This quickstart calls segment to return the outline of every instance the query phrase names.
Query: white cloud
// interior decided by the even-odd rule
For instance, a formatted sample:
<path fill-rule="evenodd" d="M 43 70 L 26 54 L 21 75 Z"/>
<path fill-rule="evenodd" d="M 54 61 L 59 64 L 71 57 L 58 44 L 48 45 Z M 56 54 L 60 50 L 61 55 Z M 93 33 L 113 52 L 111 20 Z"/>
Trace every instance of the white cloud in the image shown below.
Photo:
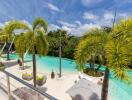
<path fill-rule="evenodd" d="M 83 19 L 85 19 L 94 20 L 98 18 L 98 16 L 97 16 L 92 13 L 85 12 L 83 15 Z"/>
<path fill-rule="evenodd" d="M 5 25 L 3 23 L 0 23 L 0 28 L 1 28 Z"/>
<path fill-rule="evenodd" d="M 121 0 L 123 1 L 117 0 L 113 0 L 117 3 L 132 3 L 132 0 Z"/>
<path fill-rule="evenodd" d="M 124 5 L 131 4 L 132 4 L 132 0 L 114 0 L 115 5 L 117 8 L 124 7 Z"/>
<path fill-rule="evenodd" d="M 78 21 L 75 21 L 76 24 L 80 26 L 82 25 L 80 21 L 76 20 Z"/>
<path fill-rule="evenodd" d="M 60 29 L 60 27 L 54 24 L 50 24 L 48 27 L 48 30 L 51 31 L 55 30 Z"/>
<path fill-rule="evenodd" d="M 103 16 L 105 20 L 109 20 L 114 19 L 114 14 L 111 12 L 106 12 L 106 14 L 105 12 Z"/>
<path fill-rule="evenodd" d="M 62 26 L 62 29 L 70 33 L 71 33 L 72 29 L 71 27 L 66 26 Z"/>
<path fill-rule="evenodd" d="M 58 12 L 62 12 L 63 11 L 56 6 L 50 3 L 47 3 L 48 8 L 54 11 Z"/>
<path fill-rule="evenodd" d="M 114 12 L 110 11 L 106 11 L 105 13 L 104 11 L 104 14 L 100 16 L 99 17 L 100 20 L 94 20 L 94 23 L 98 24 L 100 26 L 112 26 L 114 19 Z M 117 12 L 116 16 L 115 17 L 115 21 L 118 21 L 123 18 L 128 19 L 126 18 L 130 17 L 130 14 L 121 12 Z"/>
<path fill-rule="evenodd" d="M 63 23 L 61 28 L 65 30 L 69 33 L 73 34 L 74 35 L 80 36 L 84 34 L 84 32 L 85 32 L 93 28 L 100 28 L 100 26 L 96 24 L 92 23 L 87 24 L 83 24 L 79 21 L 75 21 L 75 23 L 73 24 L 71 24 L 67 22 Z M 63 22 L 64 22 L 64 21 L 63 20 Z"/>
<path fill-rule="evenodd" d="M 82 4 L 86 6 L 92 4 L 100 3 L 100 2 L 104 0 L 82 0 Z"/>
<path fill-rule="evenodd" d="M 76 25 L 74 24 L 69 23 L 61 20 L 60 20 L 57 22 L 64 26 L 72 27 L 76 27 Z"/>
<path fill-rule="evenodd" d="M 100 26 L 96 24 L 90 23 L 88 24 L 83 24 L 83 25 L 76 28 L 77 29 L 72 30 L 72 33 L 75 35 L 81 36 L 82 35 L 86 32 L 93 28 L 100 28 Z"/>
<path fill-rule="evenodd" d="M 127 13 L 118 13 L 119 18 L 125 18 L 126 19 L 130 17 L 131 15 Z"/>

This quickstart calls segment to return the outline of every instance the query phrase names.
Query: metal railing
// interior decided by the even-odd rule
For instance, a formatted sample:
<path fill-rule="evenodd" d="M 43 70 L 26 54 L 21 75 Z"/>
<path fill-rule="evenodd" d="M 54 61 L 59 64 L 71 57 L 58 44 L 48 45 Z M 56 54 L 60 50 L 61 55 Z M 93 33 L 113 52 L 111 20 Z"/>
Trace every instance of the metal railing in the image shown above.
<path fill-rule="evenodd" d="M 58 100 L 58 99 L 54 97 L 43 91 L 42 91 L 39 89 L 30 84 L 23 80 L 10 73 L 6 71 L 2 71 L 7 75 L 7 82 L 9 82 L 10 82 L 9 77 L 10 77 L 21 83 L 26 86 L 38 93 L 50 100 Z M 10 86 L 7 87 L 10 88 Z M 10 92 L 10 90 L 7 91 Z M 11 94 L 9 93 L 8 93 L 9 95 Z M 9 83 L 9 84 L 10 84 L 11 83 Z"/>

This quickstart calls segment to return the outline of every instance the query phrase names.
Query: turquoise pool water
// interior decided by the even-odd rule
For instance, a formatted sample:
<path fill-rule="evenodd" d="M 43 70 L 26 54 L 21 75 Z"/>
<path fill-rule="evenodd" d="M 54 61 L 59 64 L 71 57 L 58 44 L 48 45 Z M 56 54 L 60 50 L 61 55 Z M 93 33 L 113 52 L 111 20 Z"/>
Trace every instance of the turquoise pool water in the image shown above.
<path fill-rule="evenodd" d="M 56 72 L 60 71 L 59 70 L 59 58 L 57 57 L 46 56 L 42 56 L 41 59 L 37 54 L 36 57 L 37 63 L 36 61 L 37 65 L 37 70 L 41 70 L 42 73 L 42 71 L 47 72 L 45 71 L 51 72 L 53 70 Z M 62 60 L 62 71 L 65 72 L 69 72 L 76 73 L 77 72 L 76 68 L 76 64 L 74 60 L 66 59 L 67 58 L 62 58 L 61 62 Z M 31 61 L 26 63 L 29 64 L 33 65 L 32 64 L 31 59 L 32 61 L 32 56 L 31 55 L 27 55 L 25 59 L 25 61 Z M 10 58 L 13 59 L 19 58 L 18 55 L 14 54 L 12 54 L 11 53 Z"/>
<path fill-rule="evenodd" d="M 117 80 L 113 78 L 112 72 L 110 73 L 109 82 L 109 95 L 108 93 L 109 99 L 107 100 L 132 100 L 132 84 L 129 85 L 121 81 Z M 36 58 L 37 62 L 37 70 L 41 70 L 39 71 L 44 72 L 48 71 L 51 72 L 52 70 L 52 68 L 55 72 L 59 72 L 59 58 L 57 57 L 44 56 L 40 58 L 37 54 Z M 76 65 L 75 61 L 73 60 L 68 59 L 64 58 L 62 58 L 62 72 L 66 72 L 75 73 L 77 72 Z M 28 64 L 33 64 L 31 63 L 32 57 L 31 55 L 27 55 L 25 59 L 26 60 L 31 62 L 28 62 Z M 20 58 L 15 54 L 11 54 L 10 57 L 12 59 Z M 105 68 L 103 66 L 100 70 L 104 72 Z M 132 71 L 128 72 L 132 74 Z"/>

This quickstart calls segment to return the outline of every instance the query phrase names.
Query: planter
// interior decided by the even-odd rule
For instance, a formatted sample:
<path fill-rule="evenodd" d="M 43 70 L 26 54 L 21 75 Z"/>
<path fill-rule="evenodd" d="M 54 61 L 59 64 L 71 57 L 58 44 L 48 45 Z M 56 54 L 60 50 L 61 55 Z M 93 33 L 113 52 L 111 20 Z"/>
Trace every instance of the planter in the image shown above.
<path fill-rule="evenodd" d="M 36 83 L 38 86 L 41 86 L 46 83 L 47 78 L 45 77 L 47 76 L 37 76 Z"/>
<path fill-rule="evenodd" d="M 55 74 L 52 70 L 51 75 L 51 79 L 54 79 L 55 78 Z"/>
<path fill-rule="evenodd" d="M 22 75 L 22 79 L 29 81 L 33 79 L 33 75 L 31 74 L 25 73 L 23 74 Z"/>
<path fill-rule="evenodd" d="M 79 72 L 79 76 L 80 78 L 84 78 L 85 79 L 93 82 L 97 84 L 98 84 L 98 83 L 101 79 L 103 83 L 104 75 L 103 73 L 103 75 L 99 77 L 91 76 L 87 74 Z"/>

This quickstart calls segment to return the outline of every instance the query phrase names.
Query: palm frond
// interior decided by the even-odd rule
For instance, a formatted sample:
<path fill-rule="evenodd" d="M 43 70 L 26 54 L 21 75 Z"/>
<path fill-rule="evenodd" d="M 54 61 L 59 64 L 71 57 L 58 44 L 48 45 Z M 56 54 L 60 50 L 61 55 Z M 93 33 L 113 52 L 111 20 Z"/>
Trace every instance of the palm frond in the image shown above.
<path fill-rule="evenodd" d="M 48 28 L 47 22 L 43 19 L 44 18 L 39 17 L 35 19 L 33 23 L 33 27 L 32 25 L 33 29 L 34 30 L 39 28 L 43 28 L 46 33 Z"/>

